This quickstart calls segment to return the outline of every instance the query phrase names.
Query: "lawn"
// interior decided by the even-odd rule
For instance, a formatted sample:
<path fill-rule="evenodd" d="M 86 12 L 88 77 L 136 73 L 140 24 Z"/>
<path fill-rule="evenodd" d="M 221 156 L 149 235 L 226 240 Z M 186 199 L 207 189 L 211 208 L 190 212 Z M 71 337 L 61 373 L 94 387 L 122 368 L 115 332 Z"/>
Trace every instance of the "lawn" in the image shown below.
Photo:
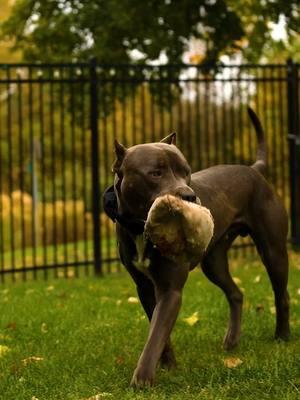
<path fill-rule="evenodd" d="M 289 344 L 273 341 L 274 325 L 274 308 L 272 292 L 265 270 L 255 259 L 240 260 L 233 263 L 232 273 L 245 294 L 242 340 L 238 349 L 229 353 L 224 352 L 221 345 L 227 322 L 228 308 L 225 298 L 218 288 L 208 282 L 199 270 L 192 272 L 185 288 L 183 304 L 173 335 L 173 340 L 179 367 L 173 371 L 158 370 L 156 383 L 153 388 L 135 391 L 129 387 L 130 379 L 147 334 L 148 323 L 139 304 L 135 300 L 135 287 L 125 272 L 110 274 L 101 279 L 90 278 L 9 283 L 0 287 L 0 400 L 23 400 L 144 399 L 256 399 L 300 399 L 300 255 L 292 254 L 289 288 L 291 299 L 291 321 L 292 335 Z M 193 325 L 188 324 L 186 319 L 197 312 L 198 322 Z M 235 367 L 226 363 L 227 358 L 243 361 Z"/>

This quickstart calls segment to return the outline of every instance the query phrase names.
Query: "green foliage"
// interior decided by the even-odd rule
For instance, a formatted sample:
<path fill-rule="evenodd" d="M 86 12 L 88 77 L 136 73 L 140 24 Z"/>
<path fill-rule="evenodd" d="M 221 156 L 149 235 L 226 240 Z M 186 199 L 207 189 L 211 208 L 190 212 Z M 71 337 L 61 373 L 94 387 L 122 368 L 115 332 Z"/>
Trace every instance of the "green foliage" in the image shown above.
<path fill-rule="evenodd" d="M 156 385 L 150 389 L 135 391 L 129 387 L 130 379 L 147 336 L 148 323 L 140 304 L 128 303 L 128 297 L 136 296 L 135 285 L 125 273 L 107 275 L 103 280 L 92 278 L 42 281 L 10 284 L 0 287 L 0 345 L 10 349 L 0 355 L 0 397 L 6 400 L 26 400 L 34 398 L 52 400 L 96 400 L 95 395 L 102 399 L 153 399 L 194 400 L 231 399 L 254 400 L 258 399 L 299 400 L 300 383 L 299 378 L 299 329 L 300 297 L 298 293 L 300 280 L 299 257 L 291 254 L 291 268 L 289 289 L 291 298 L 291 323 L 292 337 L 289 343 L 280 343 L 273 340 L 275 323 L 273 294 L 267 274 L 259 262 L 243 259 L 231 266 L 233 275 L 239 279 L 239 285 L 244 288 L 245 297 L 241 343 L 233 353 L 222 351 L 221 345 L 227 322 L 228 305 L 224 295 L 197 270 L 191 273 L 185 288 L 182 308 L 173 333 L 172 338 L 179 367 L 171 372 L 158 368 Z M 235 368 L 229 368 L 224 365 L 225 358 L 239 358 L 243 363 Z M 188 325 L 184 319 L 198 311 L 199 322 L 192 326 Z"/>
<path fill-rule="evenodd" d="M 234 10 L 239 17 L 244 28 L 245 32 L 244 38 L 246 42 L 242 46 L 243 55 L 248 61 L 258 62 L 263 57 L 273 62 L 280 61 L 285 61 L 288 56 L 295 58 L 299 52 L 292 44 L 299 41 L 300 5 L 298 0 L 275 0 L 271 1 L 259 0 L 227 0 L 227 4 Z M 281 18 L 284 18 L 286 24 L 285 27 L 287 35 L 287 42 L 273 40 L 271 33 L 272 23 L 277 24 Z M 283 55 L 284 53 L 284 57 L 279 57 Z"/>
<path fill-rule="evenodd" d="M 97 57 L 98 61 L 102 63 L 123 63 L 130 62 L 130 51 L 134 49 L 144 53 L 143 62 L 158 58 L 161 52 L 165 52 L 170 62 L 181 62 L 182 53 L 187 49 L 188 40 L 192 37 L 201 39 L 208 43 L 207 60 L 215 60 L 220 53 L 230 49 L 234 42 L 242 37 L 243 31 L 240 20 L 234 11 L 229 8 L 224 0 L 213 2 L 189 0 L 170 1 L 149 0 L 145 1 L 135 0 L 97 0 L 92 2 L 85 0 L 58 0 L 52 1 L 18 0 L 13 8 L 10 18 L 2 25 L 4 37 L 14 39 L 16 49 L 22 49 L 26 59 L 44 61 L 59 61 L 71 58 L 81 60 L 85 60 L 92 55 Z"/>
<path fill-rule="evenodd" d="M 270 23 L 277 23 L 280 17 L 284 17 L 289 41 L 282 44 L 287 50 L 298 35 L 299 31 L 300 13 L 298 0 L 275 0 L 271 1 L 257 0 L 218 0 L 214 1 L 196 0 L 143 0 L 97 0 L 93 1 L 83 0 L 19 0 L 14 4 L 10 17 L 1 25 L 2 37 L 14 42 L 14 48 L 22 51 L 25 59 L 40 61 L 85 60 L 95 55 L 100 63 L 124 63 L 133 62 L 130 54 L 133 49 L 141 52 L 141 63 L 156 59 L 164 52 L 171 63 L 181 62 L 183 52 L 188 48 L 189 38 L 200 39 L 206 46 L 204 61 L 216 61 L 220 55 L 242 50 L 245 57 L 251 60 L 257 60 L 276 44 L 270 35 L 271 27 Z"/>

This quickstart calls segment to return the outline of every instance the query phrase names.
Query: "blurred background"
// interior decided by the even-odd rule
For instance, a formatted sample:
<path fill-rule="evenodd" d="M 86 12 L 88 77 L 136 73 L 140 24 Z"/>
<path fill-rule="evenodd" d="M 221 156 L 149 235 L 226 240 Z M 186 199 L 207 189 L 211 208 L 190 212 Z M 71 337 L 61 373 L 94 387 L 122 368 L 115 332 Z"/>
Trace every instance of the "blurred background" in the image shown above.
<path fill-rule="evenodd" d="M 174 0 L 156 1 L 118 0 L 99 1 L 76 0 L 70 1 L 0 0 L 0 278 L 26 279 L 30 276 L 68 276 L 115 271 L 119 268 L 113 225 L 102 211 L 101 194 L 113 181 L 111 166 L 114 160 L 113 143 L 115 137 L 126 146 L 159 140 L 174 130 L 178 133 L 180 147 L 194 171 L 222 163 L 240 163 L 250 165 L 255 160 L 256 144 L 255 133 L 246 114 L 249 105 L 255 109 L 262 121 L 270 150 L 268 178 L 284 201 L 291 220 L 290 240 L 293 245 L 300 244 L 300 130 L 299 113 L 300 9 L 298 1 L 231 0 Z M 237 241 L 233 256 L 244 255 L 252 251 L 252 244 L 246 239 Z"/>

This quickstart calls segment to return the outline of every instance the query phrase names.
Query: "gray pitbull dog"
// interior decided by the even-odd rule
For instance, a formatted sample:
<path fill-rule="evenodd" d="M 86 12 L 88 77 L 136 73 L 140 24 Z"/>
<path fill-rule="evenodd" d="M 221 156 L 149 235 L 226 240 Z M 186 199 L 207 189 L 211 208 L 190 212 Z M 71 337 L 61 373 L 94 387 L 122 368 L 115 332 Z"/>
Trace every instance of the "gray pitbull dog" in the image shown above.
<path fill-rule="evenodd" d="M 205 275 L 225 293 L 230 309 L 230 315 L 228 327 L 224 340 L 224 349 L 231 349 L 236 346 L 240 338 L 243 295 L 233 280 L 229 272 L 227 252 L 236 237 L 250 235 L 267 270 L 274 291 L 276 311 L 276 324 L 275 337 L 286 341 L 289 336 L 289 298 L 287 290 L 288 274 L 288 258 L 286 244 L 288 225 L 287 215 L 282 203 L 264 177 L 266 167 L 267 153 L 263 130 L 259 120 L 253 110 L 249 108 L 248 112 L 256 131 L 258 145 L 256 162 L 250 167 L 242 165 L 218 165 L 192 174 L 188 163 L 175 144 L 175 133 L 171 134 L 158 143 L 136 145 L 127 149 L 116 140 L 115 144 L 116 160 L 113 166 L 115 177 L 114 187 L 110 191 L 110 195 L 115 196 L 115 209 L 113 214 L 111 204 L 104 206 L 109 216 L 116 221 L 117 234 L 120 257 L 136 284 L 139 298 L 150 322 L 149 334 L 131 381 L 132 386 L 143 386 L 153 384 L 157 363 L 161 362 L 162 366 L 169 368 L 177 365 L 170 340 L 171 332 L 177 318 L 182 299 L 182 291 L 190 270 L 194 268 L 195 264 L 187 266 L 178 265 L 161 255 L 155 246 L 148 242 L 141 252 L 140 240 L 149 208 L 157 197 L 166 194 L 171 194 L 193 202 L 200 198 L 201 204 L 210 210 L 214 220 L 214 235 L 202 259 L 198 260 Z M 142 255 L 143 260 L 148 262 L 147 274 L 135 261 Z"/>

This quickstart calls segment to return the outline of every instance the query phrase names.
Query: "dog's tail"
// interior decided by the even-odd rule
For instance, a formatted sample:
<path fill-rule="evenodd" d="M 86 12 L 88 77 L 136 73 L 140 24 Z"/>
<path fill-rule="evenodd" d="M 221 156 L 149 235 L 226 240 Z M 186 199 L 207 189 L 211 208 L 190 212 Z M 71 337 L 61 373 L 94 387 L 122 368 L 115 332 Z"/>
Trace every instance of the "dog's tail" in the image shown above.
<path fill-rule="evenodd" d="M 267 164 L 267 143 L 266 143 L 264 131 L 260 121 L 258 117 L 252 108 L 248 107 L 248 113 L 251 120 L 254 126 L 256 132 L 257 140 L 257 147 L 256 160 L 252 167 L 253 168 L 258 171 L 263 175 L 265 175 Z"/>

